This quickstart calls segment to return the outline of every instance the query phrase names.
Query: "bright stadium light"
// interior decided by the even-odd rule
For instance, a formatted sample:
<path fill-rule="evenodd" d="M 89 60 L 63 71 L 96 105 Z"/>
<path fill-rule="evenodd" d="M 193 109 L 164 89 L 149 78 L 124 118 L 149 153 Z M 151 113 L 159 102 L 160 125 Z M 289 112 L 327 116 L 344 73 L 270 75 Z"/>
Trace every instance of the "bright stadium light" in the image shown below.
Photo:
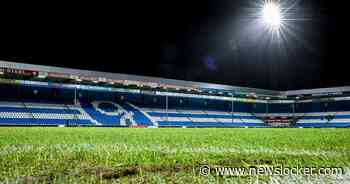
<path fill-rule="evenodd" d="M 265 1 L 262 12 L 262 17 L 264 22 L 274 30 L 279 30 L 280 27 L 282 23 L 282 19 L 281 12 L 279 5 L 279 4 L 273 1 Z"/>

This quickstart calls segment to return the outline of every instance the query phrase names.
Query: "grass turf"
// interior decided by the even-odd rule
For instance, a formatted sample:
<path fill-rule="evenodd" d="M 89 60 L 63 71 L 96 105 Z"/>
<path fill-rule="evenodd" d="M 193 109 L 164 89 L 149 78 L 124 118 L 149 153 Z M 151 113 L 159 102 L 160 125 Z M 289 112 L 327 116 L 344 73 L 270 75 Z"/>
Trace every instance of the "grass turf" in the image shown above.
<path fill-rule="evenodd" d="M 223 166 L 234 167 L 246 167 L 266 165 L 270 166 L 301 167 L 338 167 L 349 168 L 350 162 L 350 129 L 125 129 L 103 128 L 0 128 L 0 182 L 37 183 L 174 183 L 197 183 L 230 182 L 247 183 L 253 180 L 270 181 L 270 176 L 255 177 L 251 176 L 233 177 L 220 177 L 213 175 L 205 177 L 199 174 L 200 166 L 219 167 Z"/>

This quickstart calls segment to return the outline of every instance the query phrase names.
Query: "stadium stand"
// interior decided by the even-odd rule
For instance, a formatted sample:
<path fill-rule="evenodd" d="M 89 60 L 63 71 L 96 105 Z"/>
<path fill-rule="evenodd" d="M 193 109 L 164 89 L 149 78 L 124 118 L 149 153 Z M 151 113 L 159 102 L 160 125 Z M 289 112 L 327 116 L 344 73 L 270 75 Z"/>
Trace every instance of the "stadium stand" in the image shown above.
<path fill-rule="evenodd" d="M 25 75 L 18 78 L 27 77 L 28 80 L 6 79 L 0 78 L 0 125 L 7 126 L 98 126 L 119 127 L 246 127 L 303 127 L 307 128 L 334 127 L 350 127 L 350 90 L 345 87 L 340 89 L 349 91 L 336 98 L 328 94 L 325 99 L 317 96 L 313 97 L 312 94 L 303 100 L 295 97 L 289 97 L 295 100 L 286 99 L 280 92 L 255 89 L 251 89 L 237 97 L 233 96 L 234 91 L 247 91 L 247 88 L 229 88 L 231 94 L 224 97 L 223 93 L 212 96 L 212 91 L 196 94 L 212 85 L 194 84 L 195 88 L 202 85 L 202 89 L 194 92 L 187 88 L 187 81 L 177 82 L 181 85 L 186 82 L 185 89 L 174 89 L 170 93 L 168 86 L 162 88 L 160 84 L 152 88 L 140 89 L 153 78 L 146 78 L 143 84 L 138 86 L 138 81 L 132 81 L 132 87 L 128 80 L 134 76 L 118 76 L 124 78 L 122 87 L 116 87 L 98 86 L 99 80 L 106 85 L 107 79 L 101 76 L 102 80 L 96 77 L 104 74 L 99 72 L 93 77 L 86 77 L 91 71 L 68 71 L 76 72 L 76 76 L 58 73 L 67 71 L 61 68 L 51 74 L 55 80 L 59 77 L 63 77 L 59 83 L 49 81 L 41 82 L 43 77 L 38 78 L 39 72 L 28 70 L 8 69 L 0 67 L 3 76 L 8 72 L 10 76 Z M 287 93 L 302 94 L 310 92 L 304 90 L 300 92 L 291 91 Z M 258 99 L 255 92 L 267 95 Z M 43 72 L 44 78 L 50 77 L 50 72 Z M 21 64 L 11 63 L 5 66 L 10 67 Z M 80 80 L 77 80 L 79 73 L 83 73 Z M 48 69 L 44 67 L 43 69 L 53 71 L 53 67 Z M 278 100 L 268 100 L 272 96 Z M 142 80 L 141 76 L 133 80 Z M 161 82 L 167 82 L 166 78 L 161 80 Z M 316 90 L 317 94 L 323 90 Z M 252 98 L 251 90 L 255 94 Z M 30 69 L 41 68 L 36 66 Z M 111 73 L 106 76 L 115 76 Z M 339 93 L 335 93 L 336 97 Z"/>
<path fill-rule="evenodd" d="M 343 108 L 344 102 L 336 103 L 328 103 L 328 105 L 312 104 L 313 103 L 298 104 L 298 108 L 302 109 L 303 113 L 296 109 L 297 112 L 291 114 L 290 105 L 271 105 L 271 113 L 263 113 L 264 109 L 253 104 L 241 103 L 236 103 L 234 107 L 235 112 L 230 112 L 231 107 L 231 103 L 218 100 L 211 100 L 192 98 L 183 98 L 173 97 L 169 98 L 169 109 L 165 110 L 165 97 L 154 95 L 140 95 L 128 93 L 117 93 L 113 94 L 81 91 L 79 93 L 79 99 L 77 104 L 73 104 L 71 99 L 61 98 L 57 94 L 67 94 L 71 92 L 63 90 L 58 90 L 55 98 L 49 97 L 53 89 L 26 87 L 22 87 L 22 98 L 20 101 L 15 99 L 0 102 L 0 125 L 19 125 L 23 126 L 27 125 L 38 126 L 56 126 L 60 125 L 67 126 L 146 126 L 169 127 L 273 127 L 277 126 L 281 127 L 285 127 L 284 122 L 292 118 L 297 121 L 290 123 L 288 127 L 350 127 L 350 112 L 341 112 L 339 108 Z M 329 109 L 337 111 L 330 112 L 312 112 L 315 111 L 325 111 Z M 40 93 L 40 97 L 28 94 Z M 320 106 L 326 107 L 328 108 L 320 108 Z"/>
<path fill-rule="evenodd" d="M 350 127 L 350 112 L 323 112 L 319 113 L 307 113 L 305 114 L 297 121 L 296 126 L 301 127 Z"/>
<path fill-rule="evenodd" d="M 235 113 L 215 111 L 185 110 L 173 110 L 166 112 L 165 109 L 142 109 L 146 112 L 151 116 L 152 120 L 157 122 L 161 126 L 166 126 L 175 127 L 179 126 L 194 127 L 263 127 L 265 126 L 263 121 L 258 119 L 254 116 L 248 113 L 239 113 L 235 112 Z"/>
<path fill-rule="evenodd" d="M 69 125 L 73 126 L 82 125 L 88 125 L 93 123 L 90 118 L 80 107 L 71 105 L 40 103 L 24 103 L 8 102 L 2 101 L 0 104 L 0 125 L 19 125 L 23 126 L 27 125 L 38 126 L 48 126 Z"/>

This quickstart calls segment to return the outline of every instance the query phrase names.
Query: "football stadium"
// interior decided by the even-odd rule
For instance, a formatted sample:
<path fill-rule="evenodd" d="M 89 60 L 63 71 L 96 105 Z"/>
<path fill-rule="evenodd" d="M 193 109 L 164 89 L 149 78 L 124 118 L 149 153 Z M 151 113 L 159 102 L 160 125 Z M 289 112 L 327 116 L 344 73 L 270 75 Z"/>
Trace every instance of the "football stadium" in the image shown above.
<path fill-rule="evenodd" d="M 230 86 L 138 76 L 136 76 L 45 66 L 7 62 L 1 61 L 1 115 L 0 124 L 4 126 L 27 126 L 94 127 L 122 127 L 167 128 L 171 127 L 186 128 L 209 128 L 213 127 L 220 128 L 268 128 L 279 127 L 302 128 L 343 128 L 350 127 L 350 87 L 345 87 L 305 90 L 287 91 L 278 91 Z"/>
<path fill-rule="evenodd" d="M 1 138 L 0 179 L 6 183 L 18 182 L 23 183 L 93 183 L 97 182 L 108 183 L 118 182 L 125 183 L 141 183 L 234 182 L 246 183 L 253 182 L 272 182 L 283 183 L 292 181 L 333 182 L 349 182 L 349 176 L 345 173 L 350 162 L 349 148 L 350 106 L 350 87 L 344 87 L 289 91 L 278 91 L 148 77 L 27 64 L 0 61 L 1 85 L 0 124 Z M 341 168 L 341 172 L 334 175 L 316 174 L 306 180 L 304 175 L 280 176 L 269 175 L 255 176 L 224 173 L 222 177 L 214 173 L 203 176 L 201 170 L 204 166 L 212 171 L 221 167 L 257 168 L 262 167 L 290 167 Z"/>
<path fill-rule="evenodd" d="M 112 4 L 83 1 L 76 6 L 71 2 L 55 12 L 47 9 L 58 17 L 43 21 L 40 33 L 48 43 L 41 43 L 29 32 L 35 28 L 31 21 L 24 20 L 35 11 L 26 6 L 27 15 L 17 8 L 3 18 L 19 16 L 19 20 L 10 20 L 11 26 L 2 24 L 0 31 L 1 48 L 0 53 L 0 184 L 113 184 L 184 183 L 312 184 L 350 184 L 350 82 L 348 60 L 348 8 L 343 3 L 329 0 L 215 0 L 189 1 L 168 0 L 164 1 L 119 1 Z M 26 56 L 34 47 L 38 57 Z M 17 30 L 3 33 L 11 27 Z M 51 33 L 48 23 L 54 25 Z M 35 39 L 27 41 L 26 36 Z M 15 52 L 8 52 L 13 46 Z M 24 46 L 24 54 L 19 51 Z M 58 7 L 59 3 L 49 8 Z"/>

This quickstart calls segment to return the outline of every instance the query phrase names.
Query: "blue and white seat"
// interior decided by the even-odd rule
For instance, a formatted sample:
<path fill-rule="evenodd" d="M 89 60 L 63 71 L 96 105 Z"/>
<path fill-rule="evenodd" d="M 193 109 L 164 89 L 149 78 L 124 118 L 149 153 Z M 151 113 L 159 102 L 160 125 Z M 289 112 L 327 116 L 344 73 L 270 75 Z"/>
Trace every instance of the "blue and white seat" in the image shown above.
<path fill-rule="evenodd" d="M 86 113 L 90 115 L 90 117 L 100 125 L 111 126 L 125 126 L 129 123 L 125 122 L 129 119 L 130 123 L 134 123 L 132 115 L 121 106 L 118 104 L 113 102 L 107 101 L 94 101 L 92 102 L 83 102 L 81 103 L 82 107 Z"/>
<path fill-rule="evenodd" d="M 137 125 L 154 126 L 155 124 L 144 114 L 137 109 L 139 108 L 129 103 L 122 106 L 116 103 L 108 101 L 92 101 L 94 102 L 74 105 L 57 104 L 49 103 L 38 103 L 4 102 L 0 102 L 0 125 L 33 125 L 49 126 L 70 125 L 77 126 L 84 125 L 107 126 L 122 126 Z"/>
<path fill-rule="evenodd" d="M 90 117 L 78 106 L 73 106 L 58 104 L 27 103 L 5 102 L 0 102 L 0 124 L 3 125 L 68 125 L 86 125 L 93 124 Z"/>
<path fill-rule="evenodd" d="M 334 117 L 330 122 L 333 126 L 338 127 L 350 127 L 350 112 L 337 112 L 334 116 Z"/>
<path fill-rule="evenodd" d="M 326 127 L 350 127 L 350 112 L 317 112 L 315 113 L 306 113 L 302 115 L 298 114 L 301 118 L 297 121 L 296 126 L 301 127 L 315 127 L 319 128 Z"/>
<path fill-rule="evenodd" d="M 129 126 L 133 125 L 144 126 L 177 127 L 270 127 L 263 120 L 257 117 L 274 116 L 293 116 L 299 118 L 294 127 L 350 127 L 350 112 L 321 112 L 299 113 L 284 113 L 254 114 L 241 112 L 215 111 L 197 108 L 192 109 L 188 107 L 184 108 L 176 107 L 167 110 L 164 108 L 156 108 L 143 104 L 142 108 L 127 101 L 118 103 L 109 101 L 103 101 L 81 102 L 76 105 L 68 105 L 61 103 L 57 103 L 40 101 L 40 103 L 34 101 L 18 102 L 8 102 L 0 101 L 0 125 L 38 125 L 47 126 L 70 125 L 78 126 L 83 125 L 106 126 Z"/>
<path fill-rule="evenodd" d="M 266 127 L 263 121 L 248 113 L 233 113 L 221 111 L 212 111 L 194 110 L 174 109 L 170 109 L 167 111 L 163 109 L 142 108 L 142 111 L 146 112 L 150 117 L 152 121 L 157 122 L 158 126 L 180 127 L 178 126 L 184 127 L 182 126 L 191 127 Z"/>

